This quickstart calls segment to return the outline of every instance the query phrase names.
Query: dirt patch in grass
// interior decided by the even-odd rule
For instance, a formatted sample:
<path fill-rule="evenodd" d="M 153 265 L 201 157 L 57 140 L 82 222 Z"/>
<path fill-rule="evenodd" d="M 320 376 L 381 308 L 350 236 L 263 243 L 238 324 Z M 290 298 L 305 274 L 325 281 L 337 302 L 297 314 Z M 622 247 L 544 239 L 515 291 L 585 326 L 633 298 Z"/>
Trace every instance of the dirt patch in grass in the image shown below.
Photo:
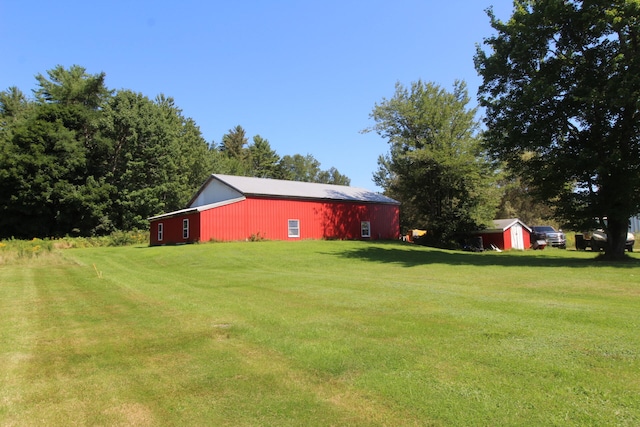
<path fill-rule="evenodd" d="M 147 426 L 158 425 L 157 421 L 154 417 L 152 412 L 149 408 L 142 404 L 134 402 L 123 403 L 115 407 L 110 408 L 103 412 L 110 417 L 116 417 L 117 419 L 113 425 L 116 426 Z"/>

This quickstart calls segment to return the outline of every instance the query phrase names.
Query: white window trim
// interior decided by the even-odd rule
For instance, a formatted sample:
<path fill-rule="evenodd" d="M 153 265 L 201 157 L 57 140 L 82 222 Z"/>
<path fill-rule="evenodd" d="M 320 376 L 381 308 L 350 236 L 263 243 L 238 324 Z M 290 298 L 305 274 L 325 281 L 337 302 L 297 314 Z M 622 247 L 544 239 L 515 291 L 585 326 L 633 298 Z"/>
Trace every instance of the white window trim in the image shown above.
<path fill-rule="evenodd" d="M 189 219 L 183 219 L 183 239 L 188 239 L 189 237 Z"/>
<path fill-rule="evenodd" d="M 159 222 L 157 226 L 157 240 L 159 241 L 163 241 L 163 232 L 164 226 L 162 222 Z"/>
<path fill-rule="evenodd" d="M 371 226 L 370 221 L 361 221 L 361 237 L 366 238 L 370 238 L 371 236 Z M 366 231 L 365 228 L 365 223 L 366 225 Z M 365 235 L 365 231 L 367 232 Z"/>
<path fill-rule="evenodd" d="M 288 222 L 288 237 L 293 238 L 299 238 L 300 236 L 300 220 L 298 219 L 289 219 Z M 292 234 L 292 229 L 293 229 L 297 230 L 297 234 Z M 292 228 L 292 222 L 293 222 L 295 221 L 296 226 Z"/>

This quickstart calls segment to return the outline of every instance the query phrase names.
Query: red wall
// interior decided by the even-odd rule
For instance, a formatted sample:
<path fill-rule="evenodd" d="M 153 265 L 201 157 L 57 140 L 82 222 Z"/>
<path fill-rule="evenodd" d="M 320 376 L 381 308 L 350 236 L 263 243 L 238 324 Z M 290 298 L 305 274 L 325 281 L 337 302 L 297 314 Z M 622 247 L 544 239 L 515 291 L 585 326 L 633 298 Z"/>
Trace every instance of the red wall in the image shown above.
<path fill-rule="evenodd" d="M 505 241 L 508 240 L 508 244 L 510 249 L 511 244 L 510 235 L 508 231 L 502 233 L 498 232 L 490 233 L 480 233 L 483 240 L 483 247 L 486 249 L 490 248 L 491 243 L 500 249 L 508 249 L 505 246 Z M 505 235 L 508 235 L 510 238 L 506 239 Z"/>
<path fill-rule="evenodd" d="M 272 240 L 289 240 L 330 238 L 345 239 L 361 239 L 361 221 L 370 221 L 371 240 L 382 239 L 397 239 L 399 235 L 399 206 L 383 204 L 366 204 L 351 202 L 328 202 L 257 198 L 249 198 L 245 200 L 200 212 L 199 222 L 195 220 L 190 220 L 191 231 L 189 241 L 195 241 L 195 235 L 199 241 L 217 240 L 222 241 L 245 240 L 253 235 Z M 184 242 L 182 238 L 182 222 L 184 215 L 173 218 L 154 220 L 151 225 L 151 244 L 168 244 Z M 300 226 L 300 238 L 288 238 L 288 219 L 298 219 Z M 164 222 L 165 238 L 162 243 L 157 241 L 157 222 Z"/>
<path fill-rule="evenodd" d="M 510 228 L 501 233 L 500 232 L 486 233 L 481 233 L 483 240 L 483 245 L 485 249 L 489 248 L 490 244 L 493 244 L 500 249 L 505 250 L 513 249 L 512 248 L 511 230 Z M 523 227 L 522 229 L 524 248 L 529 250 L 530 242 L 530 232 Z"/>
<path fill-rule="evenodd" d="M 150 227 L 150 241 L 151 245 L 190 243 L 200 241 L 200 216 L 198 212 L 194 212 L 173 217 L 159 219 L 151 222 Z M 186 239 L 183 238 L 183 219 L 189 219 L 189 237 Z M 163 237 L 162 241 L 158 241 L 158 224 L 163 223 Z"/>

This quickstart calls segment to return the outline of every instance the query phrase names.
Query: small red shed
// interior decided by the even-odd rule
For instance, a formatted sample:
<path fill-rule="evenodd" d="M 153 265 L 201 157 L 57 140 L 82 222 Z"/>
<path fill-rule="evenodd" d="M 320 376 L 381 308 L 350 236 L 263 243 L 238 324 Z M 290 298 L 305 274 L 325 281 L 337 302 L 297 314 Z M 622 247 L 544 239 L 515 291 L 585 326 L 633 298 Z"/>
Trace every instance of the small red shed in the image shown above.
<path fill-rule="evenodd" d="M 328 239 L 399 239 L 399 202 L 375 192 L 360 188 L 345 186 L 216 174 L 212 174 L 184 209 L 167 213 L 150 218 L 150 245 L 176 244 L 215 240 L 222 241 L 246 240 L 254 236 L 273 240 Z"/>
<path fill-rule="evenodd" d="M 482 237 L 483 245 L 485 249 L 490 248 L 492 244 L 499 249 L 503 250 L 516 249 L 522 250 L 530 248 L 530 237 L 531 229 L 517 218 L 512 219 L 499 219 L 493 221 L 494 227 L 480 231 L 476 233 Z"/>

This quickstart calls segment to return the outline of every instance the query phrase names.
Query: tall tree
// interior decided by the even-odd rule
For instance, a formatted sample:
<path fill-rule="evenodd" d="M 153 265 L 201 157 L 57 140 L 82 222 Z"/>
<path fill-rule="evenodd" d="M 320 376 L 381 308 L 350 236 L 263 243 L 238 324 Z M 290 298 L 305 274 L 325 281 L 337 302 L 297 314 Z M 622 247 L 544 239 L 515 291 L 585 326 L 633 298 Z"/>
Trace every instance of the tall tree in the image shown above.
<path fill-rule="evenodd" d="M 85 148 L 87 157 L 87 176 L 98 177 L 104 175 L 105 156 L 109 148 L 110 142 L 102 138 L 99 132 L 99 119 L 102 109 L 115 91 L 107 88 L 105 84 L 105 73 L 89 74 L 84 67 L 73 65 L 67 69 L 58 64 L 54 69 L 47 71 L 48 78 L 39 73 L 36 77 L 39 88 L 33 91 L 39 105 L 53 105 L 58 113 L 56 120 L 61 120 L 66 128 L 74 131 Z"/>
<path fill-rule="evenodd" d="M 97 115 L 105 96 L 109 94 L 100 75 L 87 75 L 83 69 L 75 68 L 68 70 L 59 67 L 49 73 L 52 81 L 38 75 L 39 88 L 36 92 L 36 102 L 25 101 L 24 96 L 16 89 L 11 89 L 0 96 L 2 105 L 2 123 L 0 159 L 0 195 L 1 217 L 0 234 L 4 237 L 58 236 L 72 233 L 93 234 L 104 229 L 106 208 L 109 202 L 104 182 L 93 168 L 99 161 L 94 155 L 94 149 L 101 141 L 97 128 Z M 82 92 L 82 96 L 70 95 Z M 76 102 L 79 96 L 84 102 Z"/>
<path fill-rule="evenodd" d="M 280 174 L 279 178 L 287 180 L 307 182 L 315 182 L 315 180 L 320 171 L 320 162 L 310 154 L 303 156 L 299 154 L 295 154 L 293 155 L 286 155 L 281 158 L 279 165 Z"/>
<path fill-rule="evenodd" d="M 338 185 L 350 185 L 350 179 L 346 175 L 342 175 L 335 167 L 331 167 L 331 168 L 327 170 L 323 170 L 319 172 L 316 178 L 316 182 L 321 183 L 331 184 Z"/>
<path fill-rule="evenodd" d="M 105 80 L 106 74 L 103 72 L 92 75 L 87 73 L 85 68 L 78 65 L 74 65 L 67 69 L 60 65 L 47 72 L 48 78 L 39 73 L 36 77 L 40 87 L 34 92 L 38 100 L 42 103 L 76 104 L 81 105 L 90 109 L 96 109 L 100 108 L 113 92 L 105 87 Z"/>
<path fill-rule="evenodd" d="M 249 167 L 247 160 L 247 151 L 248 137 L 246 136 L 246 132 L 242 126 L 238 125 L 229 130 L 227 134 L 223 135 L 222 142 L 220 145 L 219 150 L 228 158 L 227 167 L 230 173 L 237 175 L 247 175 Z"/>
<path fill-rule="evenodd" d="M 172 99 L 161 95 L 154 101 L 143 95 L 127 90 L 118 92 L 104 108 L 102 122 L 102 133 L 113 142 L 109 157 L 109 171 L 106 178 L 114 188 L 112 220 L 117 229 L 146 228 L 147 218 L 158 213 L 182 208 L 209 173 L 207 160 L 208 146 L 191 120 L 184 118 Z"/>
<path fill-rule="evenodd" d="M 550 224 L 556 226 L 560 226 L 553 216 L 554 212 L 548 203 L 537 200 L 533 195 L 534 192 L 524 180 L 517 176 L 510 174 L 499 180 L 499 184 L 503 192 L 496 216 L 499 218 L 518 218 L 526 224 L 533 225 Z"/>
<path fill-rule="evenodd" d="M 350 180 L 346 175 L 342 175 L 334 166 L 327 170 L 321 170 L 321 164 L 313 155 L 309 154 L 303 156 L 300 154 L 288 155 L 283 156 L 278 165 L 278 178 L 288 180 L 308 182 L 322 183 L 340 185 L 350 185 Z"/>
<path fill-rule="evenodd" d="M 248 139 L 246 135 L 246 131 L 239 125 L 227 131 L 229 132 L 223 136 L 220 151 L 224 152 L 229 157 L 244 160 L 246 154 L 245 150 L 248 143 Z"/>
<path fill-rule="evenodd" d="M 4 91 L 0 92 L 0 119 L 1 121 L 0 125 L 4 128 L 9 120 L 16 120 L 33 104 L 29 102 L 23 92 L 18 87 L 13 86 Z"/>
<path fill-rule="evenodd" d="M 274 178 L 277 174 L 278 163 L 280 160 L 280 156 L 272 149 L 268 140 L 257 135 L 253 137 L 253 143 L 248 148 L 249 174 L 252 176 L 264 178 Z"/>
<path fill-rule="evenodd" d="M 58 105 L 41 105 L 29 117 L 16 124 L 12 131 L 10 140 L 6 141 L 0 154 L 0 232 L 3 237 L 27 238 L 49 236 L 63 236 L 67 234 L 93 234 L 102 224 L 108 200 L 101 183 L 86 174 L 86 150 L 75 131 L 66 128 L 61 120 L 55 119 L 62 114 Z"/>
<path fill-rule="evenodd" d="M 636 0 L 515 0 L 513 15 L 505 22 L 498 20 L 489 8 L 488 15 L 496 34 L 484 40 L 486 51 L 479 46 L 475 58 L 476 67 L 483 80 L 479 93 L 480 104 L 486 108 L 486 145 L 495 157 L 503 160 L 522 177 L 532 181 L 541 199 L 554 199 L 558 214 L 577 229 L 594 225 L 595 218 L 606 230 L 609 237 L 605 255 L 610 258 L 624 257 L 624 247 L 629 218 L 640 212 L 640 73 L 640 3 Z"/>
<path fill-rule="evenodd" d="M 374 181 L 384 189 L 386 193 L 403 203 L 401 223 L 408 228 L 417 227 L 427 229 L 431 244 L 451 246 L 460 235 L 488 223 L 493 217 L 497 200 L 493 184 L 494 174 L 490 164 L 482 155 L 477 134 L 478 124 L 475 120 L 476 110 L 466 108 L 469 101 L 465 83 L 457 80 L 451 93 L 432 83 L 424 83 L 419 80 L 406 89 L 398 82 L 394 97 L 376 104 L 371 115 L 377 124 L 364 131 L 375 131 L 389 142 L 390 152 L 379 158 L 379 169 L 374 175 Z"/>

